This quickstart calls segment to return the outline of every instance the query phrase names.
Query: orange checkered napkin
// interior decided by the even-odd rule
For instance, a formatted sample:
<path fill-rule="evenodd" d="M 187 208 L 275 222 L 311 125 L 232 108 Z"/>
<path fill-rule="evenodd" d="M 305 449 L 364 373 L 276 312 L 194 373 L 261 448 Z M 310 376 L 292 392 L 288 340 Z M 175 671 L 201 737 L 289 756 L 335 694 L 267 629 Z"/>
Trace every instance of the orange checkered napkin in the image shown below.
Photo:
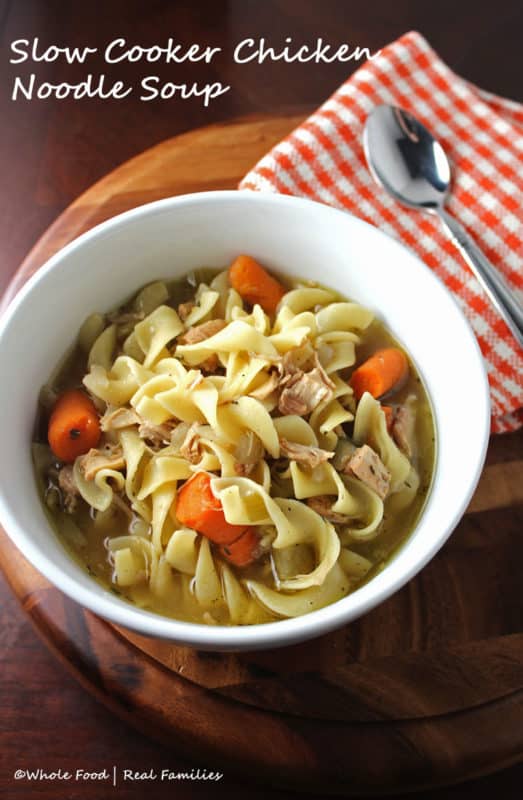
<path fill-rule="evenodd" d="M 453 164 L 453 190 L 447 208 L 463 224 L 515 292 L 523 291 L 523 106 L 485 92 L 450 71 L 419 33 L 410 32 L 383 49 L 380 55 L 366 62 L 311 116 L 258 163 L 239 185 L 242 189 L 270 191 L 308 197 L 349 211 L 397 238 L 417 253 L 456 296 L 477 337 L 487 366 L 492 402 L 492 432 L 512 431 L 523 424 L 523 353 L 505 325 L 436 218 L 400 205 L 373 181 L 367 168 L 362 145 L 363 126 L 371 108 L 382 103 L 396 104 L 418 117 L 442 143 Z"/>

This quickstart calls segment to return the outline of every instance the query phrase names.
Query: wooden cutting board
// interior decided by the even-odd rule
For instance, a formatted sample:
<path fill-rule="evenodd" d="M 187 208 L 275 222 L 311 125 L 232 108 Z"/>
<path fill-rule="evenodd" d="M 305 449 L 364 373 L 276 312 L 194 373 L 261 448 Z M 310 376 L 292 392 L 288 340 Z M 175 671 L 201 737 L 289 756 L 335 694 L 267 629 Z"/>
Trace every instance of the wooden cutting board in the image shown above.
<path fill-rule="evenodd" d="M 48 645 L 86 687 L 114 711 L 146 733 L 210 766 L 215 765 L 274 785 L 339 794 L 386 793 L 445 785 L 493 771 L 523 760 L 523 434 L 519 433 L 491 438 L 486 465 L 476 495 L 453 536 L 430 564 L 400 592 L 363 618 L 319 640 L 277 651 L 238 655 L 200 652 L 139 636 L 98 618 L 61 594 L 23 559 L 2 532 L 0 563 L 16 595 Z M 59 248 L 95 224 L 129 208 L 170 195 L 203 190 L 233 188 L 251 165 L 300 121 L 300 116 L 253 118 L 198 130 L 166 141 L 121 166 L 82 195 L 46 232 L 16 274 L 4 299 L 6 303 L 30 275 Z"/>

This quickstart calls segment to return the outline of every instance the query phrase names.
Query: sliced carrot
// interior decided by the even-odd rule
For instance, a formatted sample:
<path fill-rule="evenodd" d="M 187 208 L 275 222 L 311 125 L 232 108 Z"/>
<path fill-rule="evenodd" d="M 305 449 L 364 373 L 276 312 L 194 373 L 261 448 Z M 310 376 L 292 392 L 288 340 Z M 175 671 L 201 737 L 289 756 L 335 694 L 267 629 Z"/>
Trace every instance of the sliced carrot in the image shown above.
<path fill-rule="evenodd" d="M 55 456 L 63 462 L 72 463 L 78 456 L 86 453 L 97 445 L 101 436 L 101 432 L 98 415 L 94 404 L 86 394 L 79 390 L 68 390 L 59 396 L 53 408 L 48 425 L 48 441 Z"/>
<path fill-rule="evenodd" d="M 202 534 L 212 541 L 219 544 L 228 544 L 233 542 L 249 529 L 249 526 L 233 525 L 227 522 L 219 499 L 214 496 L 210 487 L 211 476 L 204 472 L 198 472 L 182 486 L 171 509 L 171 515 L 180 523 Z"/>
<path fill-rule="evenodd" d="M 287 290 L 274 278 L 255 260 L 251 257 L 246 255 L 239 255 L 229 268 L 229 279 L 232 286 L 241 296 L 245 300 L 252 305 L 257 303 L 269 314 L 274 313 L 279 302 Z"/>
<path fill-rule="evenodd" d="M 258 556 L 259 536 L 255 528 L 250 526 L 236 541 L 219 546 L 219 553 L 228 561 L 232 564 L 238 567 L 244 567 L 254 562 Z"/>
<path fill-rule="evenodd" d="M 387 429 L 390 433 L 392 426 L 394 414 L 394 409 L 390 406 L 381 404 L 381 408 L 384 413 L 387 427 Z"/>
<path fill-rule="evenodd" d="M 400 388 L 408 376 L 408 362 L 404 353 L 399 348 L 385 348 L 377 351 L 366 361 L 357 368 L 352 374 L 349 382 L 353 389 L 357 400 L 367 391 L 377 399 L 393 389 Z"/>

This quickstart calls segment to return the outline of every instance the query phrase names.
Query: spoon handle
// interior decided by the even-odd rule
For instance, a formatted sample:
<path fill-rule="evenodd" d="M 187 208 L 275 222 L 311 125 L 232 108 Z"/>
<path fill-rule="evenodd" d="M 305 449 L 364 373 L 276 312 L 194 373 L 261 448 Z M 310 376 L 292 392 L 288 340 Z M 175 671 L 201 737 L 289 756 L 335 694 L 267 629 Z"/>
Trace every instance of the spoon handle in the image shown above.
<path fill-rule="evenodd" d="M 460 223 L 441 206 L 437 212 L 451 238 L 469 265 L 485 292 L 504 320 L 521 347 L 523 347 L 523 309 L 514 296 L 512 292 L 498 272 L 483 253 Z"/>

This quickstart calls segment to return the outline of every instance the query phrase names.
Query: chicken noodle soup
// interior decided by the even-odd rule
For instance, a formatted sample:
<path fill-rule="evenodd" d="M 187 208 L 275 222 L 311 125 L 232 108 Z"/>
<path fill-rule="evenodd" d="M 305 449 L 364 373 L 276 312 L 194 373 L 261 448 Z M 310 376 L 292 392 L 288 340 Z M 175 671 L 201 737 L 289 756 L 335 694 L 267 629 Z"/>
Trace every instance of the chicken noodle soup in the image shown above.
<path fill-rule="evenodd" d="M 276 279 L 249 256 L 239 256 L 229 268 L 216 274 L 204 270 L 175 283 L 153 282 L 112 314 L 92 314 L 82 325 L 75 347 L 41 394 L 34 458 L 43 500 L 59 536 L 94 578 L 141 607 L 178 619 L 211 624 L 251 624 L 300 615 L 341 599 L 379 571 L 414 528 L 430 484 L 434 458 L 434 428 L 426 392 L 410 360 L 371 311 L 315 283 Z"/>

